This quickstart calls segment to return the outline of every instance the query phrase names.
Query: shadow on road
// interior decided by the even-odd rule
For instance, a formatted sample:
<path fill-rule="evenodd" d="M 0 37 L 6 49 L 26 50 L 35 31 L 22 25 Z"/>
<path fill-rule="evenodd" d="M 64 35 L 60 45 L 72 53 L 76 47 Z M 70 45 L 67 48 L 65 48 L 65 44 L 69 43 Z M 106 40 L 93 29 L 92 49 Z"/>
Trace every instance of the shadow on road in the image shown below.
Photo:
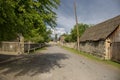
<path fill-rule="evenodd" d="M 55 68 L 56 67 L 60 68 L 64 66 L 63 64 L 60 64 L 60 60 L 67 59 L 69 58 L 64 54 L 60 53 L 54 53 L 52 54 L 40 54 L 28 55 L 12 56 L 6 56 L 6 59 L 11 59 L 9 58 L 14 57 L 19 57 L 14 59 L 16 60 L 9 61 L 9 60 L 7 61 L 9 62 L 0 63 L 0 71 L 3 71 L 1 72 L 0 73 L 0 74 L 4 75 L 8 74 L 15 73 L 16 78 L 18 76 L 27 75 L 25 74 L 32 76 L 39 74 L 39 73 L 50 72 L 50 70 Z M 4 57 L 5 59 L 5 54 Z"/>
<path fill-rule="evenodd" d="M 18 56 L 14 55 L 10 55 L 0 54 L 0 64 L 6 62 L 8 62 L 14 58 L 14 59 Z"/>

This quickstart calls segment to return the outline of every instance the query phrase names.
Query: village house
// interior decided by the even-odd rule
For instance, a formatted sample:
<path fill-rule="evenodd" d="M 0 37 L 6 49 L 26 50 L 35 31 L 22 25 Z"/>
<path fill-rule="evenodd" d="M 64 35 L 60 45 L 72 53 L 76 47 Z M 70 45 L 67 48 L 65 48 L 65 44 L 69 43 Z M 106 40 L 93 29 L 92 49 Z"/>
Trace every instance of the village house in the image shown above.
<path fill-rule="evenodd" d="M 120 62 L 120 15 L 118 16 L 117 16 L 113 18 L 98 24 L 94 26 L 87 29 L 81 37 L 80 40 L 80 50 L 85 52 L 90 53 L 92 54 L 108 60 L 111 59 L 115 61 Z"/>
<path fill-rule="evenodd" d="M 59 40 L 61 44 L 64 44 L 65 42 L 65 36 L 61 35 L 63 36 L 60 36 Z"/>

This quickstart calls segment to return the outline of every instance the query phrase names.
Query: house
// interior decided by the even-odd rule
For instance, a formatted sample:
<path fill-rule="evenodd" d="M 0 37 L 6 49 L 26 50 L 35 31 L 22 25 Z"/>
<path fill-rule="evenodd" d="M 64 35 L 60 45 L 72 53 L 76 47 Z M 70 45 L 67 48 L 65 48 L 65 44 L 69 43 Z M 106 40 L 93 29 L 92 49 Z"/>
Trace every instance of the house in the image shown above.
<path fill-rule="evenodd" d="M 120 15 L 118 16 L 117 16 L 113 18 L 98 24 L 94 26 L 87 29 L 81 37 L 80 40 L 80 50 L 86 52 L 90 53 L 97 56 L 101 57 L 108 60 L 110 59 L 114 60 L 118 62 L 120 62 Z"/>
<path fill-rule="evenodd" d="M 59 41 L 63 44 L 65 41 L 65 36 L 63 35 L 61 35 L 59 39 Z"/>

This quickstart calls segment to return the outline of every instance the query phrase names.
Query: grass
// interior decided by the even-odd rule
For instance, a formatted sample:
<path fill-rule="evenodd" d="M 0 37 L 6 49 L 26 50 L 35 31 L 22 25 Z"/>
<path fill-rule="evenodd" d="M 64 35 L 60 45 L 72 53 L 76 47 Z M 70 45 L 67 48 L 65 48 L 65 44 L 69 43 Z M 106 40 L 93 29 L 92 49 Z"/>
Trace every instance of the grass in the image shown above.
<path fill-rule="evenodd" d="M 31 52 L 27 54 L 35 54 L 44 50 L 46 50 L 46 47 L 41 47 L 43 48 L 39 48 L 34 51 L 35 50 L 29 51 Z"/>
<path fill-rule="evenodd" d="M 60 46 L 63 48 L 69 51 L 83 56 L 89 59 L 100 62 L 102 63 L 111 65 L 120 69 L 120 64 L 112 61 L 110 60 L 104 60 L 102 59 L 87 53 L 78 51 L 78 50 L 71 48 L 63 46 Z"/>
<path fill-rule="evenodd" d="M 38 49 L 35 51 L 41 52 L 39 51 L 46 50 L 46 47 L 43 47 Z"/>

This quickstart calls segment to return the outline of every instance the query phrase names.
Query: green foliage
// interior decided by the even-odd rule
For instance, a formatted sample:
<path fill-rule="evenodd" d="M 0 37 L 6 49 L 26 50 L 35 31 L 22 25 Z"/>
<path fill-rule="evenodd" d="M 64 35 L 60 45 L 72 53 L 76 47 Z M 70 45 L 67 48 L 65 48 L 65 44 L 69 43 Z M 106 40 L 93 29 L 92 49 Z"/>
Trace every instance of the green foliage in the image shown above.
<path fill-rule="evenodd" d="M 55 41 L 59 40 L 58 39 L 58 35 L 56 33 L 55 35 Z"/>
<path fill-rule="evenodd" d="M 31 31 L 30 36 L 26 36 L 26 41 L 30 41 L 29 40 L 33 42 L 39 42 L 39 41 L 43 42 L 44 40 L 43 36 L 39 35 L 38 31 L 40 30 L 38 29 L 34 29 L 32 30 Z"/>
<path fill-rule="evenodd" d="M 82 24 L 78 24 L 79 37 L 81 37 L 84 32 L 89 26 L 90 25 L 84 24 L 80 23 Z M 77 29 L 76 24 L 73 29 L 71 31 L 71 41 L 75 42 L 76 40 L 77 42 Z"/>
<path fill-rule="evenodd" d="M 22 33 L 24 37 L 25 35 L 26 40 L 30 39 L 31 40 L 37 42 L 42 41 L 46 41 L 48 33 L 46 27 L 48 25 L 52 27 L 55 27 L 56 25 L 56 13 L 52 10 L 57 8 L 60 2 L 60 0 L 0 0 L 0 41 L 5 40 L 14 40 L 17 36 L 17 34 Z"/>
<path fill-rule="evenodd" d="M 30 41 L 38 43 L 39 42 L 40 43 L 45 42 L 49 42 L 51 37 L 50 35 L 52 34 L 51 30 L 49 30 L 45 29 L 47 28 L 43 29 L 38 28 L 36 29 L 31 30 L 30 35 L 29 33 L 30 36 L 25 35 L 26 39 L 26 41 L 29 41 L 30 39 Z"/>
<path fill-rule="evenodd" d="M 72 29 L 70 34 L 64 34 L 61 36 L 65 36 L 65 42 L 73 42 L 77 41 L 77 35 L 76 24 L 73 29 Z M 84 24 L 78 24 L 79 36 L 80 38 L 84 32 L 89 26 L 90 25 Z"/>
<path fill-rule="evenodd" d="M 71 35 L 67 34 L 65 34 L 61 35 L 65 37 L 65 42 L 71 42 Z"/>

